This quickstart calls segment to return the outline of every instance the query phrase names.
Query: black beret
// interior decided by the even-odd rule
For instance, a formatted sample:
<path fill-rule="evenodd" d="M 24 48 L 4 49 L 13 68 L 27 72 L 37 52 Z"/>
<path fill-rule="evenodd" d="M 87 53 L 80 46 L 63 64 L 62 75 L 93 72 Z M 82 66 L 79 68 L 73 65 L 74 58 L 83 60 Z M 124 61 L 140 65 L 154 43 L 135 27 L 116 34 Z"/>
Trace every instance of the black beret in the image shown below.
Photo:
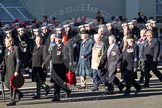
<path fill-rule="evenodd" d="M 83 30 L 82 29 L 81 34 L 88 34 L 88 31 L 87 30 Z"/>
<path fill-rule="evenodd" d="M 127 39 L 134 39 L 134 35 L 132 34 L 128 34 L 126 38 Z"/>
<path fill-rule="evenodd" d="M 56 38 L 62 39 L 62 35 L 58 34 L 56 34 L 55 37 Z"/>

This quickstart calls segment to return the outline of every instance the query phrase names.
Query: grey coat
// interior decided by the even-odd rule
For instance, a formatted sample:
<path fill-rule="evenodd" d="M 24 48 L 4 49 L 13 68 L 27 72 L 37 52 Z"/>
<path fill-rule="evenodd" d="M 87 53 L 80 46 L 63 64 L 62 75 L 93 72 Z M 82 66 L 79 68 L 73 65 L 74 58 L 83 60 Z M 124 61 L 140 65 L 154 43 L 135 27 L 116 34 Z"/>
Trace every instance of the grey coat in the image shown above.
<path fill-rule="evenodd" d="M 103 56 L 100 63 L 99 68 L 100 69 L 106 68 L 107 72 L 105 75 L 107 76 L 105 77 L 109 77 L 108 78 L 109 83 L 112 83 L 114 80 L 114 78 L 116 74 L 117 69 L 120 69 L 120 64 L 118 63 L 120 56 L 120 51 L 118 45 L 114 45 L 110 52 L 109 57 L 107 55 L 108 49 L 106 52 Z"/>
<path fill-rule="evenodd" d="M 20 63 L 19 52 L 17 51 L 19 51 L 17 46 L 13 46 L 13 50 L 11 51 L 8 50 L 8 48 L 6 48 L 4 58 L 4 59 L 5 74 L 3 75 L 5 75 L 4 80 L 5 80 L 5 84 L 7 88 L 10 88 L 10 79 L 13 74 L 15 73 L 13 72 L 20 72 Z"/>

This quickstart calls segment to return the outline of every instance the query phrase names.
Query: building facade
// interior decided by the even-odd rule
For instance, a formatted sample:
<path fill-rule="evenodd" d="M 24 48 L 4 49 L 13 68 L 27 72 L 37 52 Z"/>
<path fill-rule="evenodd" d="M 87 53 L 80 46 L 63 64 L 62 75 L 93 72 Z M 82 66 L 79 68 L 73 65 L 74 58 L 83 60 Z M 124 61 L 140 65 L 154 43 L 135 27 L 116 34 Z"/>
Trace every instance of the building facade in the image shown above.
<path fill-rule="evenodd" d="M 101 11 L 106 21 L 110 21 L 111 20 L 111 16 L 123 16 L 124 18 L 128 18 L 128 20 L 138 17 L 138 13 L 139 11 L 143 11 L 145 15 L 149 18 L 149 17 L 153 17 L 159 21 L 160 22 L 162 22 L 162 0 L 0 0 L 0 14 L 1 12 L 0 20 L 6 22 L 10 20 L 11 21 L 16 18 L 20 19 L 21 20 L 30 20 L 35 17 L 41 19 L 43 15 L 46 15 L 50 17 L 55 17 L 59 18 L 60 21 L 64 21 L 70 18 L 75 18 L 75 17 L 84 15 L 90 18 L 95 18 L 97 11 Z"/>
<path fill-rule="evenodd" d="M 162 15 L 161 3 L 162 5 L 162 0 L 22 0 L 25 5 L 27 8 L 33 15 L 39 17 L 37 18 L 41 18 L 43 14 L 44 15 L 48 15 L 50 17 L 54 17 L 52 16 L 58 17 L 61 21 L 65 20 L 69 18 L 84 15 L 93 18 L 96 16 L 96 12 L 99 10 L 101 11 L 106 20 L 110 20 L 111 16 L 122 16 L 127 18 L 130 20 L 133 18 L 138 17 L 138 13 L 139 11 L 143 11 L 146 16 L 149 17 L 160 18 L 158 17 Z"/>

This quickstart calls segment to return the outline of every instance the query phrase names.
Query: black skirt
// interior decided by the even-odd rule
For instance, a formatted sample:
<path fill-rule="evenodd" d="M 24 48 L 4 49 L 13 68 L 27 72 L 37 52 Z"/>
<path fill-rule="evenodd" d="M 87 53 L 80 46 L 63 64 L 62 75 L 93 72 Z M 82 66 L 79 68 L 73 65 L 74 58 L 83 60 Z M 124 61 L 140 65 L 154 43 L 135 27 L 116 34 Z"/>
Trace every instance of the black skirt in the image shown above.
<path fill-rule="evenodd" d="M 33 67 L 32 70 L 32 81 L 35 82 L 42 82 L 46 81 L 46 79 L 47 73 L 43 71 L 45 70 L 42 69 L 42 67 Z"/>
<path fill-rule="evenodd" d="M 55 78 L 54 73 L 55 72 L 59 77 L 61 79 L 65 82 L 67 82 L 66 73 L 68 70 L 64 64 L 53 64 L 53 71 L 51 73 L 51 82 L 54 82 L 54 79 L 52 78 Z"/>

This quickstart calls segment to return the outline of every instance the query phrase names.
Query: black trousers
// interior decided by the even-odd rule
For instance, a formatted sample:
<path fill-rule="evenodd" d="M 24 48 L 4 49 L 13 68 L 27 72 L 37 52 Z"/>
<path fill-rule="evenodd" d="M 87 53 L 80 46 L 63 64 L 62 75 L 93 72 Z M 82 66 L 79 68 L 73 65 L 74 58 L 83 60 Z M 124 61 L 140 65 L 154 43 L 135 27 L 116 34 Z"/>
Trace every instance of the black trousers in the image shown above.
<path fill-rule="evenodd" d="M 124 92 L 129 93 L 130 93 L 130 91 L 131 85 L 135 87 L 136 90 L 140 89 L 141 87 L 136 81 L 135 79 L 131 79 L 133 80 L 126 81 L 126 91 Z"/>
<path fill-rule="evenodd" d="M 137 90 L 141 88 L 141 86 L 137 83 L 135 79 L 136 77 L 134 72 L 129 70 L 127 70 L 126 73 L 125 79 L 124 79 L 126 83 L 126 89 L 125 93 L 130 93 L 131 85 L 134 86 L 135 89 Z"/>
<path fill-rule="evenodd" d="M 39 96 L 40 96 L 41 92 L 40 94 L 41 90 L 41 83 L 40 82 L 36 82 L 36 95 Z"/>
<path fill-rule="evenodd" d="M 60 99 L 60 93 L 61 89 L 66 93 L 70 92 L 70 89 L 65 88 L 60 85 L 56 83 L 54 83 L 54 97 L 52 98 L 59 99 Z"/>
<path fill-rule="evenodd" d="M 110 84 L 109 82 L 108 87 L 108 91 L 112 92 L 111 91 L 113 92 L 114 90 L 114 85 L 116 85 L 119 89 L 119 90 L 124 87 L 124 86 L 116 76 L 115 75 L 113 83 Z"/>
<path fill-rule="evenodd" d="M 55 83 L 54 86 L 54 97 L 52 98 L 59 99 L 60 99 L 60 86 L 59 85 Z"/>
<path fill-rule="evenodd" d="M 145 80 L 144 85 L 149 86 L 150 76 L 150 70 L 152 70 L 152 71 L 156 76 L 156 78 L 157 76 L 159 80 L 162 81 L 162 76 L 161 72 L 157 69 L 157 63 L 155 62 L 145 62 L 145 69 L 144 67 L 145 73 Z"/>
<path fill-rule="evenodd" d="M 39 96 L 41 95 L 41 88 L 45 90 L 46 93 L 48 88 L 49 89 L 51 89 L 47 87 L 49 86 L 44 82 L 36 82 L 36 95 Z"/>
<path fill-rule="evenodd" d="M 54 97 L 52 98 L 59 99 L 60 99 L 60 91 L 61 89 L 65 92 L 67 93 L 71 91 L 70 90 L 69 87 L 65 84 L 66 80 L 66 70 L 65 72 L 66 69 L 64 64 L 53 64 L 53 66 L 51 76 L 51 82 L 54 83 Z"/>
<path fill-rule="evenodd" d="M 124 86 L 116 76 L 114 79 L 114 83 L 119 89 Z"/>

